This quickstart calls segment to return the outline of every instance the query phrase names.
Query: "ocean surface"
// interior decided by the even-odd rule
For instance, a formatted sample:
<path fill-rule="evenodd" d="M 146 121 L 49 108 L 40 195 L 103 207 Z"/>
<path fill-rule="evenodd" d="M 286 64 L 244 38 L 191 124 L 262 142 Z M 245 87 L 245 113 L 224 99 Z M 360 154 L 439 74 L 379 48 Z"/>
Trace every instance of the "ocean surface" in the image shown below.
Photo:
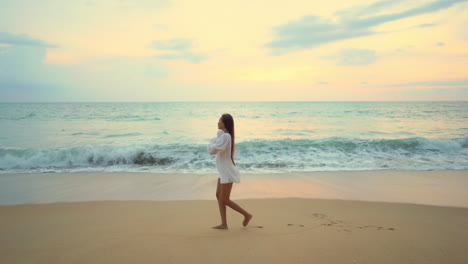
<path fill-rule="evenodd" d="M 402 170 L 457 170 L 468 169 L 468 102 L 247 102 L 87 103 L 0 103 L 0 173 L 49 172 L 137 172 L 216 173 L 215 158 L 207 153 L 206 146 L 211 138 L 216 136 L 218 119 L 222 113 L 230 113 L 235 118 L 236 140 L 235 160 L 242 171 L 250 173 L 271 173 L 323 171 L 397 169 Z"/>

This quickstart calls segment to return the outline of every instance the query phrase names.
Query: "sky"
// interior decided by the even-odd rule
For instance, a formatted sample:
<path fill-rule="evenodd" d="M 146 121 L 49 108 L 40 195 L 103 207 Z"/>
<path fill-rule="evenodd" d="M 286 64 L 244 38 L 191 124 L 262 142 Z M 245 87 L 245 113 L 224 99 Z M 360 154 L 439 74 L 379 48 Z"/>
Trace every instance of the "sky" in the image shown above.
<path fill-rule="evenodd" d="M 468 100 L 468 0 L 330 0 L 324 1 L 286 0 L 241 0 L 231 1 L 209 0 L 69 0 L 0 0 L 0 102 L 34 102 L 221 101 L 389 101 Z"/>

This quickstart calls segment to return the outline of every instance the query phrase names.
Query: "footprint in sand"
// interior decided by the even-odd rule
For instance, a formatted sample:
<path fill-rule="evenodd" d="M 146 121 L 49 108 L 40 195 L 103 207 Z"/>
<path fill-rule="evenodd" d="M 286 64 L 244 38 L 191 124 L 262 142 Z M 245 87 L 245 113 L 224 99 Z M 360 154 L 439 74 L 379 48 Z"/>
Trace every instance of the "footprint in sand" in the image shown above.
<path fill-rule="evenodd" d="M 370 228 L 376 228 L 378 230 L 389 230 L 393 231 L 397 229 L 393 228 L 387 228 L 379 226 L 364 226 L 362 227 L 360 226 L 356 227 L 360 229 L 367 228 L 365 229 Z"/>
<path fill-rule="evenodd" d="M 313 213 L 312 216 L 314 216 L 316 218 L 323 219 L 327 217 L 327 215 L 319 213 Z"/>
<path fill-rule="evenodd" d="M 320 219 L 324 219 L 326 222 L 321 224 L 321 226 L 332 227 L 337 228 L 337 231 L 341 231 L 352 232 L 350 229 L 355 228 L 361 229 L 361 230 L 370 228 L 374 228 L 377 230 L 388 230 L 395 231 L 396 229 L 394 228 L 378 226 L 369 225 L 363 226 L 356 226 L 352 225 L 340 220 L 334 220 L 330 219 L 327 215 L 318 213 L 314 213 L 313 216 Z M 293 224 L 289 224 L 287 225 L 291 225 Z"/>
<path fill-rule="evenodd" d="M 337 222 L 331 221 L 329 223 L 325 223 L 321 225 L 328 226 L 335 226 L 333 225 L 337 224 Z"/>
<path fill-rule="evenodd" d="M 286 224 L 289 226 L 293 226 L 295 224 Z M 297 226 L 304 227 L 304 225 L 300 224 Z"/>

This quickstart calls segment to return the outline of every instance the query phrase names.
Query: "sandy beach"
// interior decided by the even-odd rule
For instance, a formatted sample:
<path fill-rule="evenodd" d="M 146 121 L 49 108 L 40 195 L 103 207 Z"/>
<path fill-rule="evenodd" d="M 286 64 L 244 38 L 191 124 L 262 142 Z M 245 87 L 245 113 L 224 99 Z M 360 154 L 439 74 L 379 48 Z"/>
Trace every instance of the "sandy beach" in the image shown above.
<path fill-rule="evenodd" d="M 6 205 L 0 206 L 0 263 L 7 263 L 370 263 L 467 263 L 466 246 L 468 231 L 465 226 L 468 221 L 468 209 L 464 208 L 373 202 L 290 198 L 286 199 L 258 199 L 238 200 L 239 204 L 255 214 L 249 226 L 245 228 L 241 226 L 242 216 L 228 209 L 229 230 L 216 230 L 209 228 L 219 223 L 219 215 L 216 201 L 106 201 L 40 204 Z"/>
<path fill-rule="evenodd" d="M 234 185 L 231 198 L 254 215 L 248 227 L 241 226 L 242 216 L 228 208 L 228 230 L 215 230 L 210 228 L 221 223 L 215 196 L 216 174 L 106 173 L 52 173 L 0 174 L 0 263 L 248 263 L 464 263 L 468 262 L 465 250 L 468 239 L 468 199 L 466 190 L 468 183 L 467 170 L 421 171 L 376 170 L 372 171 L 349 171 L 276 174 L 244 174 L 241 184 Z"/>

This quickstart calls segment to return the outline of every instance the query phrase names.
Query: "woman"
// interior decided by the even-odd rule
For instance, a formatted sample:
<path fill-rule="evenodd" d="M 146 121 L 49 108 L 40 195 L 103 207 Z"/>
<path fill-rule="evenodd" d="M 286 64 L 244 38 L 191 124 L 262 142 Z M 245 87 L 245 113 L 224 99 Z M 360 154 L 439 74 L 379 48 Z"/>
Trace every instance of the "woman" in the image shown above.
<path fill-rule="evenodd" d="M 217 185 L 216 195 L 218 202 L 222 223 L 219 225 L 212 228 L 217 229 L 228 229 L 226 215 L 226 206 L 230 207 L 244 216 L 243 226 L 247 226 L 253 216 L 246 211 L 237 204 L 229 199 L 233 183 L 233 182 L 240 183 L 240 174 L 233 157 L 234 157 L 235 146 L 234 141 L 234 122 L 233 117 L 229 114 L 223 114 L 218 122 L 218 129 L 217 137 L 212 139 L 208 147 L 208 152 L 213 155 L 216 155 L 216 164 L 219 174 Z"/>

